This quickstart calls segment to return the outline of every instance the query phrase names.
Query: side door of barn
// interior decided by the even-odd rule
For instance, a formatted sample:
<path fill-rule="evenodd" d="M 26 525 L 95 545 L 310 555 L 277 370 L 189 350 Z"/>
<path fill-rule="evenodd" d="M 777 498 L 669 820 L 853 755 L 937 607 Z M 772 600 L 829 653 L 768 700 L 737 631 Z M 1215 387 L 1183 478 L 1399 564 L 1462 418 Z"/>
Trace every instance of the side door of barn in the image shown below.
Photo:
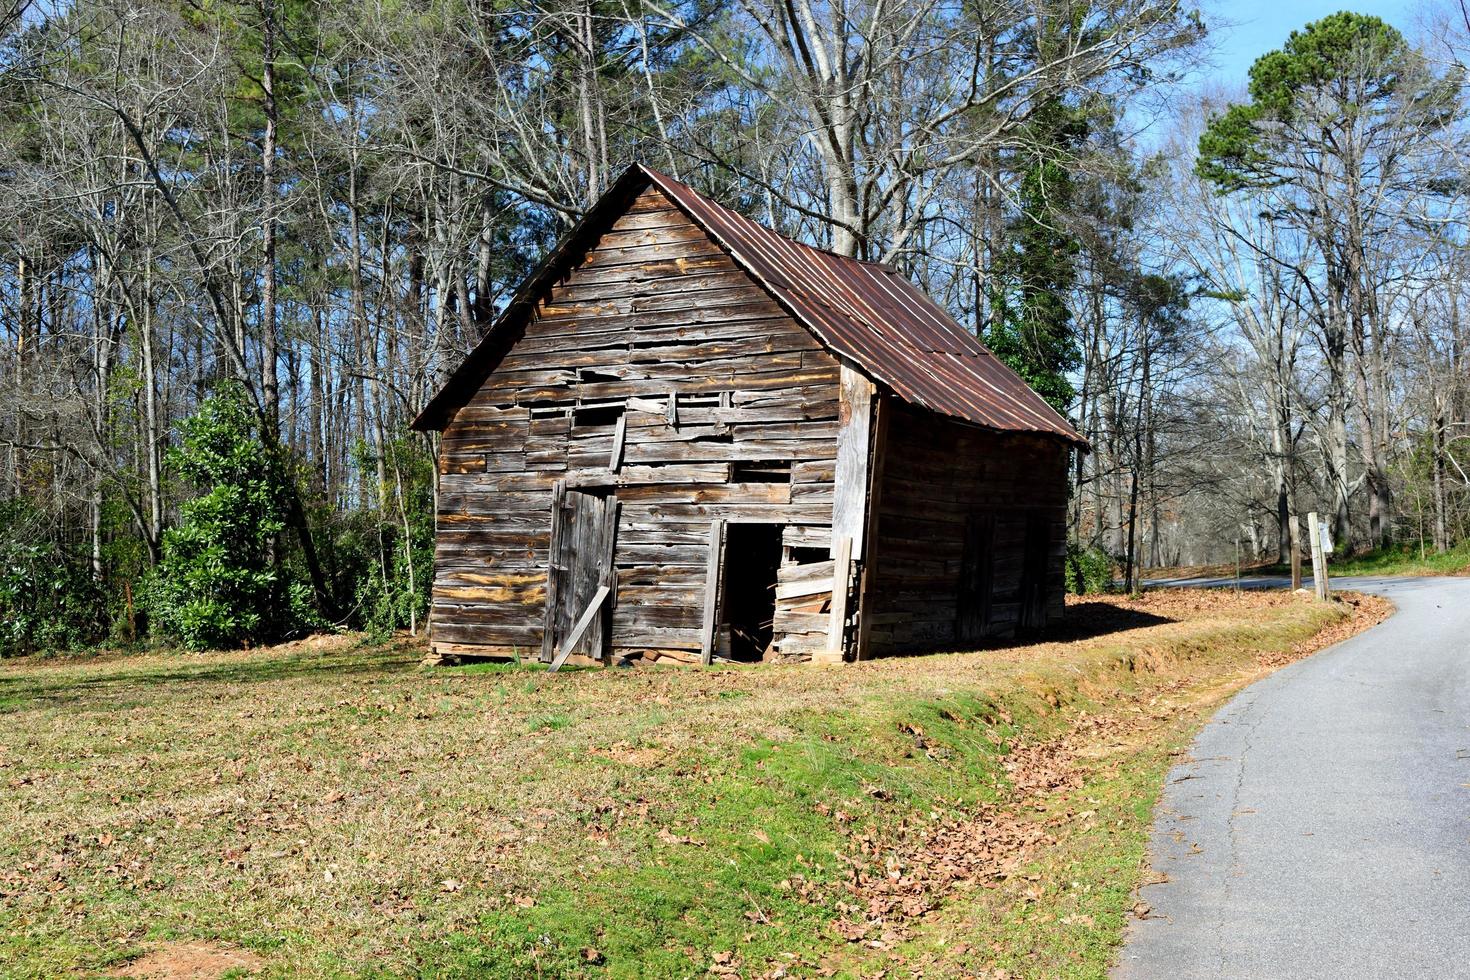
<path fill-rule="evenodd" d="M 592 489 L 568 489 L 559 483 L 554 493 L 547 587 L 547 599 L 541 660 L 550 662 L 572 640 L 568 653 L 603 660 L 607 656 L 611 598 L 615 581 L 614 559 L 619 506 L 615 493 Z"/>
<path fill-rule="evenodd" d="M 957 605 L 956 640 L 963 642 L 978 642 L 989 634 L 992 621 L 991 610 L 994 574 L 996 517 L 994 511 L 987 508 L 978 508 L 970 511 L 966 522 Z"/>
<path fill-rule="evenodd" d="M 1041 511 L 1033 511 L 1026 515 L 1022 573 L 1019 594 L 1019 630 L 1028 634 L 1041 630 L 1046 624 L 1049 605 L 1049 566 L 1052 550 L 1052 515 Z"/>

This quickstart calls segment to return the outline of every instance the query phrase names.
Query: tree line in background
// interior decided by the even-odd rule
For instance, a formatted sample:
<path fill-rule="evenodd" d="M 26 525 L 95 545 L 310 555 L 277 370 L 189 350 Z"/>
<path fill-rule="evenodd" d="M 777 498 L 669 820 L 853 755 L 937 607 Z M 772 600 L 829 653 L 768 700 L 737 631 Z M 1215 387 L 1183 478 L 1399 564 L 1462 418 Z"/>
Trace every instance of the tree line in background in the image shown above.
<path fill-rule="evenodd" d="M 381 630 L 419 627 L 433 571 L 434 441 L 405 428 L 535 262 L 632 160 L 649 164 L 793 237 L 900 268 L 967 324 L 1085 432 L 1094 450 L 1076 459 L 1072 517 L 1078 570 L 1138 567 L 1217 558 L 1243 534 L 1253 555 L 1284 551 L 1293 515 L 1315 507 L 1333 516 L 1339 542 L 1367 546 L 1421 534 L 1442 548 L 1470 534 L 1470 402 L 1463 361 L 1463 90 L 1457 44 L 1467 25 L 1446 17 L 1422 47 L 1377 20 L 1337 14 L 1304 30 L 1253 68 L 1249 92 L 1194 94 L 1188 83 L 1209 42 L 1199 14 L 1169 0 L 730 0 L 489 0 L 82 0 L 64 4 L 0 0 L 0 391 L 9 410 L 0 422 L 0 650 L 160 635 L 197 646 L 258 642 L 331 623 Z"/>

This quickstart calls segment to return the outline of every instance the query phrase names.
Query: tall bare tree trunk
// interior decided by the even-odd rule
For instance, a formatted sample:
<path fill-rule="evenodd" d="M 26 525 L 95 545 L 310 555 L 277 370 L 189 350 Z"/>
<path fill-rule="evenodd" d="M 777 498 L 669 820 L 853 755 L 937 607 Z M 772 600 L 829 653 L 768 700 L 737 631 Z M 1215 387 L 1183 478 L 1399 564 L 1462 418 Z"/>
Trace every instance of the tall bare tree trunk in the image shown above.
<path fill-rule="evenodd" d="M 156 564 L 161 557 L 161 545 L 163 518 L 163 497 L 161 455 L 163 437 L 159 415 L 159 395 L 155 354 L 153 286 L 153 256 L 151 247 L 145 252 L 141 307 L 138 312 L 140 357 L 143 377 L 144 426 L 145 440 L 144 452 L 147 484 L 147 524 L 145 538 L 150 564 Z"/>
<path fill-rule="evenodd" d="M 369 329 L 363 271 L 363 247 L 357 186 L 358 179 L 355 154 L 348 175 L 349 212 L 351 291 L 352 312 L 355 324 L 354 333 L 359 342 L 359 373 L 367 375 L 366 388 L 367 398 L 365 423 L 373 447 L 377 484 L 375 491 L 376 506 L 381 509 L 385 506 L 387 487 L 387 473 L 384 455 L 384 409 L 379 375 L 378 340 L 376 332 Z"/>
<path fill-rule="evenodd" d="M 261 352 L 261 402 L 265 423 L 276 433 L 280 433 L 279 386 L 277 373 L 278 345 L 276 308 L 276 239 L 277 235 L 275 169 L 278 109 L 275 94 L 276 0 L 262 0 L 262 89 L 265 124 L 261 152 L 262 208 L 261 231 L 262 235 Z"/>

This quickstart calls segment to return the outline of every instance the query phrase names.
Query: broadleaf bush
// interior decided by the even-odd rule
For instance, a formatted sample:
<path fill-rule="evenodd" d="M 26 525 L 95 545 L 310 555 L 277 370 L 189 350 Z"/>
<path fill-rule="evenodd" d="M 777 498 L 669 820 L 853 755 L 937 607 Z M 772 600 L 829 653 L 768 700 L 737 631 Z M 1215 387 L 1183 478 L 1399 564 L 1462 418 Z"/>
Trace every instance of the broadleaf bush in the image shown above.
<path fill-rule="evenodd" d="M 23 501 L 13 500 L 0 503 L 0 656 L 11 656 L 46 650 L 76 650 L 97 642 L 106 636 L 108 625 L 106 593 L 93 576 L 89 562 L 47 536 L 41 529 L 41 515 Z"/>
<path fill-rule="evenodd" d="M 164 535 L 162 560 L 149 577 L 145 598 L 156 630 L 191 649 L 226 648 L 275 640 L 304 625 L 301 596 L 283 571 L 277 552 L 286 523 L 285 472 L 258 436 L 254 416 L 241 385 L 225 384 L 181 425 L 181 442 L 168 453 L 169 465 L 200 493 L 182 505 L 179 523 Z"/>
<path fill-rule="evenodd" d="M 1069 542 L 1066 563 L 1066 584 L 1068 592 L 1080 595 L 1103 594 L 1113 590 L 1115 578 L 1115 565 L 1113 557 L 1096 545 L 1085 548 L 1075 542 Z"/>

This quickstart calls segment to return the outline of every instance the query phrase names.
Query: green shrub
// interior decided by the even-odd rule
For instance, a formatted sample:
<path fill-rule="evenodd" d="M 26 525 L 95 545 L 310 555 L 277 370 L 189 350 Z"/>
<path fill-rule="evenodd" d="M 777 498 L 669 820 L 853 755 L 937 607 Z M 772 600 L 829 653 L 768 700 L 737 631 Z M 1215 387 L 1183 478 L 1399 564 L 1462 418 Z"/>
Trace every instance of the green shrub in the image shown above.
<path fill-rule="evenodd" d="M 1106 593 L 1112 590 L 1115 577 L 1114 559 L 1105 551 L 1094 545 L 1085 549 L 1075 542 L 1070 542 L 1068 546 L 1066 569 L 1066 583 L 1068 592 L 1081 595 Z"/>
<path fill-rule="evenodd" d="M 23 501 L 0 501 L 0 656 L 11 656 L 42 650 L 77 650 L 105 639 L 108 626 L 106 595 L 94 577 L 88 559 L 70 553 L 41 529 L 42 516 Z"/>
<path fill-rule="evenodd" d="M 149 577 L 145 599 L 156 629 L 191 649 L 230 647 L 273 640 L 298 627 L 309 606 L 302 588 L 292 586 L 276 558 L 277 539 L 286 526 L 285 477 L 276 461 L 257 436 L 254 417 L 242 386 L 233 383 L 223 386 L 181 425 L 181 444 L 168 453 L 169 464 L 201 493 L 181 506 L 181 523 L 164 534 L 162 561 Z"/>

